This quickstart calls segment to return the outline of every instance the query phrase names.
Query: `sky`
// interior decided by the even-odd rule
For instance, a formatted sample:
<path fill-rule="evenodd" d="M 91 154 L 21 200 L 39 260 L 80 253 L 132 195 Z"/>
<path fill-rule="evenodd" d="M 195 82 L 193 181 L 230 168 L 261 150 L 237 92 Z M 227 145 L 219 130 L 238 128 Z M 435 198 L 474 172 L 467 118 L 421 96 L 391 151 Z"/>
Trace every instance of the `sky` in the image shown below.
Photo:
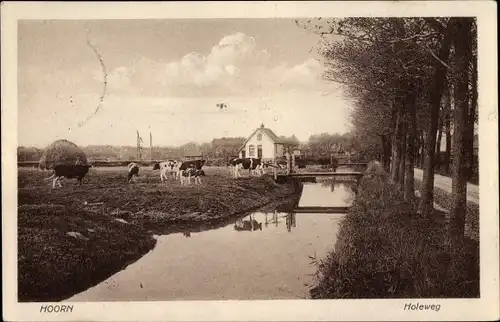
<path fill-rule="evenodd" d="M 154 146 L 180 145 L 189 142 L 210 142 L 213 138 L 241 136 L 246 137 L 262 123 L 279 135 L 295 135 L 304 142 L 312 135 L 325 132 L 342 133 L 348 130 L 350 102 L 344 99 L 340 86 L 322 79 L 323 63 L 313 47 L 318 46 L 319 36 L 299 28 L 291 19 L 202 19 L 192 20 L 170 19 L 166 20 L 80 20 L 20 21 L 18 27 L 18 131 L 19 145 L 43 147 L 58 139 L 67 139 L 79 145 L 135 145 L 137 129 L 146 142 L 151 131 Z M 226 107 L 220 108 L 217 103 L 225 103 Z M 106 77 L 106 89 L 102 91 Z"/>

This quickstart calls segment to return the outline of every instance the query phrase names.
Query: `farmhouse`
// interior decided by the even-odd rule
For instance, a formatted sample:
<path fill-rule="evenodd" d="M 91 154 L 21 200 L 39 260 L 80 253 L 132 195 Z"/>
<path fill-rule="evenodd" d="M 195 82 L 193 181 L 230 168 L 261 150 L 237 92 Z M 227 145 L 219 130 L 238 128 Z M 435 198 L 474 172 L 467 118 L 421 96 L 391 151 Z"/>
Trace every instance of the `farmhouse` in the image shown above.
<path fill-rule="evenodd" d="M 182 154 L 182 160 L 186 161 L 193 160 L 198 160 L 203 158 L 203 154 L 199 149 L 187 148 L 189 149 L 185 149 Z"/>
<path fill-rule="evenodd" d="M 278 158 L 284 157 L 286 152 L 287 144 L 284 140 L 280 138 L 270 129 L 261 124 L 259 128 L 255 129 L 238 151 L 238 156 L 241 158 L 251 157 L 260 158 L 266 161 L 274 161 Z"/>

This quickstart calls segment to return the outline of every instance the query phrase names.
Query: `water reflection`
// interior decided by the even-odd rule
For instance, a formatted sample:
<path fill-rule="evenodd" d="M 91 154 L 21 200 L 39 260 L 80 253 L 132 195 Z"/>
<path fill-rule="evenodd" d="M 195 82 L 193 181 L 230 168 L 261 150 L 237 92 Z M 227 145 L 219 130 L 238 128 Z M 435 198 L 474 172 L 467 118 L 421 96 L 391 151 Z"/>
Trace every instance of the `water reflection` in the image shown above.
<path fill-rule="evenodd" d="M 329 182 L 322 182 L 321 185 L 323 187 L 328 187 L 330 191 L 330 192 L 334 192 L 335 190 L 335 179 L 334 179 Z"/>
<path fill-rule="evenodd" d="M 223 227 L 205 231 L 194 228 L 186 229 L 173 234 L 157 236 L 157 244 L 155 248 L 140 259 L 96 286 L 74 296 L 67 300 L 72 302 L 105 301 L 231 300 L 258 300 L 303 298 L 308 292 L 308 286 L 312 281 L 312 275 L 317 269 L 311 262 L 309 256 L 324 257 L 334 246 L 342 215 L 314 214 L 298 214 L 274 212 L 266 213 L 257 212 L 246 216 L 239 221 L 245 226 L 245 222 L 249 223 L 257 233 L 244 233 L 234 228 L 236 220 Z"/>
<path fill-rule="evenodd" d="M 278 209 L 270 213 L 257 212 L 237 218 L 228 218 L 224 220 L 190 227 L 183 226 L 171 227 L 162 231 L 158 226 L 157 246 L 138 261 L 94 287 L 73 297 L 67 301 L 143 301 L 160 300 L 218 300 L 287 299 L 303 297 L 308 291 L 307 285 L 316 269 L 310 262 L 310 256 L 323 257 L 334 247 L 341 218 L 345 215 L 311 214 L 294 214 L 289 209 L 282 212 Z M 354 195 L 351 190 L 352 183 L 338 180 L 331 180 L 326 182 L 316 183 L 304 183 L 301 197 L 298 206 L 328 207 L 345 206 Z M 258 232 L 254 234 L 241 233 L 245 231 Z"/>
<path fill-rule="evenodd" d="M 295 229 L 296 225 L 296 214 L 294 213 L 288 213 L 286 216 L 286 225 L 288 232 L 291 232 L 291 228 L 294 227 Z"/>
<path fill-rule="evenodd" d="M 234 225 L 234 230 L 239 231 L 251 231 L 262 230 L 262 225 L 261 221 L 260 223 L 255 220 L 252 215 L 248 215 L 248 219 L 237 219 Z"/>
<path fill-rule="evenodd" d="M 279 212 L 276 210 L 272 213 L 264 213 L 264 226 L 267 228 L 270 224 L 274 224 L 275 227 L 278 227 L 280 224 L 284 222 L 288 232 L 291 232 L 291 228 L 296 226 L 296 214 L 294 213 L 288 213 L 284 214 Z M 260 230 L 262 230 L 262 223 L 260 223 Z"/>
<path fill-rule="evenodd" d="M 299 207 L 319 206 L 326 207 L 340 207 L 349 206 L 352 202 L 355 195 L 355 190 L 356 183 L 351 181 L 340 180 L 332 178 L 322 178 L 316 183 L 303 183 L 303 188 L 301 198 L 299 202 Z"/>

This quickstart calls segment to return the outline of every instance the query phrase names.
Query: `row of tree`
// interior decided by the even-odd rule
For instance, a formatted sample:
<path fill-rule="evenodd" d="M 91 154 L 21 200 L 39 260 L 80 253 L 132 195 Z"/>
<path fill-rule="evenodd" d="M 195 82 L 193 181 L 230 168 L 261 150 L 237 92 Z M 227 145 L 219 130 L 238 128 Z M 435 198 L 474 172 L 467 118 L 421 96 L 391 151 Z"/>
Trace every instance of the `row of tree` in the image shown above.
<path fill-rule="evenodd" d="M 404 191 L 405 198 L 414 198 L 414 167 L 420 164 L 424 170 L 419 210 L 430 214 L 433 210 L 434 175 L 437 157 L 443 135 L 445 139 L 444 163 L 453 180 L 452 191 L 451 227 L 450 242 L 457 242 L 462 239 L 464 232 L 466 201 L 466 181 L 471 175 L 477 161 L 474 157 L 474 130 L 477 119 L 477 26 L 474 18 L 357 18 L 335 19 L 326 22 L 318 20 L 306 23 L 296 22 L 303 27 L 321 35 L 323 39 L 319 51 L 324 59 L 326 67 L 325 78 L 344 85 L 348 96 L 354 103 L 352 114 L 353 134 L 363 147 L 378 156 L 390 174 L 391 179 Z"/>
<path fill-rule="evenodd" d="M 141 148 L 141 157 L 144 159 L 149 159 L 151 154 L 152 159 L 156 160 L 173 159 L 181 158 L 187 155 L 202 155 L 208 159 L 226 159 L 238 154 L 238 151 L 245 141 L 245 137 L 226 137 L 214 139 L 210 142 L 201 143 L 191 142 L 175 147 L 162 147 L 154 146 L 151 152 L 148 147 Z M 314 157 L 319 157 L 342 151 L 351 152 L 356 148 L 357 144 L 351 134 L 333 134 L 323 133 L 318 135 L 312 135 L 307 142 L 301 142 L 293 135 L 289 137 L 283 136 L 279 137 L 282 142 L 285 142 L 287 146 L 300 149 L 305 154 Z M 91 145 L 82 148 L 89 159 L 100 160 L 106 159 L 113 160 L 135 160 L 137 157 L 137 147 L 131 146 Z M 38 148 L 18 146 L 18 161 L 36 161 L 40 160 L 44 150 Z"/>

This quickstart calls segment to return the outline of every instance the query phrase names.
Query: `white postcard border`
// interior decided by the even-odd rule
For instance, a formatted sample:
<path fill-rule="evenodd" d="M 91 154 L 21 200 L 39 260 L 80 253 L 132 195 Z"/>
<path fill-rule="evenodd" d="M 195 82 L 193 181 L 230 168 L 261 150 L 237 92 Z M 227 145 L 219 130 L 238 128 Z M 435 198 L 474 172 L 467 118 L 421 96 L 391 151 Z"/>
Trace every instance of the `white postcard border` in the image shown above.
<path fill-rule="evenodd" d="M 2 165 L 3 289 L 4 319 L 15 321 L 143 321 L 147 320 L 174 321 L 284 321 L 357 320 L 390 321 L 420 320 L 424 321 L 497 319 L 499 315 L 499 279 L 498 228 L 499 224 L 498 201 L 498 128 L 496 2 L 490 1 L 346 1 L 319 2 L 306 1 L 302 2 L 125 2 L 75 2 L 71 3 L 37 2 L 2 2 L 2 33 Z M 54 314 L 40 313 L 40 307 L 45 303 L 17 303 L 17 152 L 17 19 L 154 19 L 177 18 L 278 18 L 367 16 L 476 16 L 478 20 L 479 119 L 480 171 L 480 215 L 481 299 L 412 299 L 390 300 L 285 300 L 253 301 L 203 301 L 71 303 L 74 307 L 73 312 Z M 441 304 L 440 312 L 408 311 L 402 310 L 406 303 Z"/>

